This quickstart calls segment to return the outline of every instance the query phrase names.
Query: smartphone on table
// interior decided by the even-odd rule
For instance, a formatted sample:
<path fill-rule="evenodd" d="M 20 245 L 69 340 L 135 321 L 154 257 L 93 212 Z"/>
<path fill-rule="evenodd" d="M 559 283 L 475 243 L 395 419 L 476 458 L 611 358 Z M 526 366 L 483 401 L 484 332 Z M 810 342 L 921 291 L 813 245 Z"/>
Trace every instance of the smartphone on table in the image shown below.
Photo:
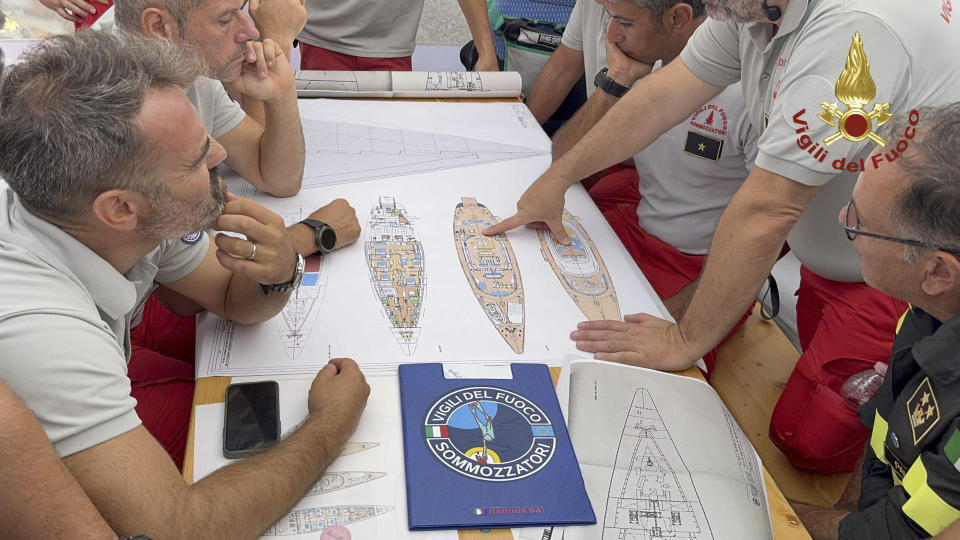
<path fill-rule="evenodd" d="M 268 448 L 277 442 L 280 437 L 279 404 L 279 390 L 277 381 L 259 381 L 261 382 L 238 383 L 229 385 L 226 390 L 225 403 L 225 415 L 223 445 L 223 455 L 229 459 L 236 459 Z"/>

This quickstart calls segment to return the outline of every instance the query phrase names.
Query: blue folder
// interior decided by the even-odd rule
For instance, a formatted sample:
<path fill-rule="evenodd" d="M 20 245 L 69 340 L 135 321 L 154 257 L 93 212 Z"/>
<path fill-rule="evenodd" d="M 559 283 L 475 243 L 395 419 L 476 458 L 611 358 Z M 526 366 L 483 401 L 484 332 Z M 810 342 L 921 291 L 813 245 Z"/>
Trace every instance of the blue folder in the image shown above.
<path fill-rule="evenodd" d="M 512 364 L 513 379 L 446 379 L 440 363 L 403 365 L 399 366 L 409 526 L 410 530 L 453 528 L 485 528 L 518 526 L 595 524 L 596 518 L 585 490 L 579 466 L 562 416 L 548 368 L 541 364 Z"/>

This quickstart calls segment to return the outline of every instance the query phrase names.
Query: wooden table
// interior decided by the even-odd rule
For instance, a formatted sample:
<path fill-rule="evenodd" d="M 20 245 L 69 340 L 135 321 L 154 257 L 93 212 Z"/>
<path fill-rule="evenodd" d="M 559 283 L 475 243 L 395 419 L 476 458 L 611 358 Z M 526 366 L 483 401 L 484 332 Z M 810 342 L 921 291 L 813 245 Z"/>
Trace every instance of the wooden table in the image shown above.
<path fill-rule="evenodd" d="M 810 537 L 780 490 L 765 468 L 764 473 L 772 523 L 776 540 L 810 539 Z M 197 380 L 194 397 L 193 408 L 194 413 L 197 406 L 223 402 L 226 388 L 230 383 L 231 377 L 205 377 Z M 461 540 L 513 540 L 512 534 L 507 529 L 499 529 L 488 532 L 473 530 L 463 530 L 458 533 Z M 193 481 L 194 432 L 195 421 L 192 411 L 184 461 L 183 474 L 188 483 Z M 704 380 L 698 368 L 691 368 L 681 373 L 684 375 Z M 559 376 L 560 368 L 550 368 L 555 385 Z"/>

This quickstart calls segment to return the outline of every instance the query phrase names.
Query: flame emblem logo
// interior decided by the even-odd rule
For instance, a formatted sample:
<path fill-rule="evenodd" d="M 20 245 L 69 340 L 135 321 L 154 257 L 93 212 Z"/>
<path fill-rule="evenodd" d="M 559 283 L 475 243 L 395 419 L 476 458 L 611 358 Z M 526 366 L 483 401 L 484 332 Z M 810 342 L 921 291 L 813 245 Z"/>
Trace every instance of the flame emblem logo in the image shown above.
<path fill-rule="evenodd" d="M 890 106 L 889 102 L 874 104 L 871 111 L 866 111 L 863 107 L 875 99 L 876 93 L 876 86 L 870 74 L 870 66 L 863 48 L 863 43 L 857 31 L 853 37 L 851 47 L 847 57 L 845 67 L 835 85 L 835 92 L 837 99 L 849 108 L 845 111 L 841 111 L 836 103 L 820 102 L 824 112 L 817 115 L 824 123 L 838 128 L 837 132 L 827 137 L 824 142 L 827 146 L 842 137 L 850 142 L 858 142 L 868 138 L 883 148 L 888 141 L 873 131 L 874 127 L 873 120 L 877 120 L 876 127 L 882 126 L 895 115 L 887 112 Z"/>

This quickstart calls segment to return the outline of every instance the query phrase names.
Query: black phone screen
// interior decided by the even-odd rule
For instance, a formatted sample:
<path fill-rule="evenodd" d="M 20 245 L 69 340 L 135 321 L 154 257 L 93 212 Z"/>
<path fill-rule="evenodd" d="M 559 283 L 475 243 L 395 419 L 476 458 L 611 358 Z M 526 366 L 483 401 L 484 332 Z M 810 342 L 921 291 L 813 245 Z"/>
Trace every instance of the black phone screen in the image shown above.
<path fill-rule="evenodd" d="M 227 388 L 224 439 L 224 454 L 244 452 L 265 448 L 277 442 L 279 438 L 278 384 L 274 381 L 232 384 Z"/>

